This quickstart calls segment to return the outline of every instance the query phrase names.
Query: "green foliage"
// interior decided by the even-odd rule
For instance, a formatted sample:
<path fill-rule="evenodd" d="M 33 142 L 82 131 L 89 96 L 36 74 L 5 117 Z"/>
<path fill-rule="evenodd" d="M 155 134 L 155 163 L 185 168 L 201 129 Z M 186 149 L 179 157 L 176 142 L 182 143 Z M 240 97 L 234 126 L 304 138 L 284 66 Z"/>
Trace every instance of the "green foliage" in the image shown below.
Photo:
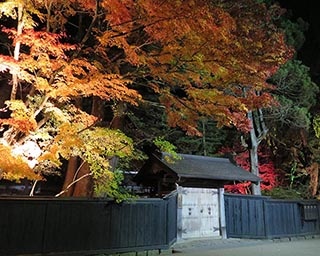
<path fill-rule="evenodd" d="M 121 187 L 121 182 L 123 178 L 120 172 L 114 172 L 110 165 L 110 161 L 114 158 L 125 159 L 130 157 L 133 153 L 133 147 L 132 140 L 120 131 L 97 127 L 92 129 L 87 129 L 80 133 L 83 141 L 82 147 L 76 149 L 78 155 L 89 164 L 92 175 L 95 182 L 94 185 L 95 195 L 99 197 L 107 196 L 121 201 L 129 197 Z"/>
<path fill-rule="evenodd" d="M 262 195 L 267 196 L 269 196 L 275 199 L 303 199 L 304 197 L 304 196 L 301 191 L 296 190 L 298 189 L 294 189 L 278 187 L 271 190 L 262 191 Z"/>
<path fill-rule="evenodd" d="M 159 137 L 153 140 L 154 143 L 161 151 L 166 152 L 172 154 L 176 153 L 175 152 L 176 147 L 172 144 L 166 140 L 165 141 L 163 137 Z"/>
<path fill-rule="evenodd" d="M 275 122 L 279 124 L 279 128 L 283 127 L 300 128 L 309 129 L 311 122 L 311 114 L 308 108 L 299 106 L 297 103 L 290 99 L 282 95 L 280 95 L 276 97 L 276 98 L 280 104 L 280 106 L 278 107 L 274 107 L 272 110 L 271 116 L 275 118 Z"/>
<path fill-rule="evenodd" d="M 297 166 L 298 165 L 295 161 L 294 163 L 293 161 L 292 166 L 290 170 L 290 173 L 287 173 L 286 177 L 287 175 L 289 182 L 289 188 L 291 191 L 296 183 L 296 179 L 297 180 L 302 176 L 304 175 L 300 173 L 299 172 Z"/>
<path fill-rule="evenodd" d="M 96 181 L 94 185 L 94 193 L 96 197 L 104 197 L 111 198 L 115 199 L 117 203 L 124 201 L 126 201 L 136 199 L 136 196 L 133 195 L 121 185 L 124 178 L 123 173 L 123 172 L 119 170 L 116 170 L 112 172 L 105 172 L 97 177 L 96 176 Z"/>
<path fill-rule="evenodd" d="M 181 159 L 180 158 L 176 151 L 176 147 L 173 144 L 166 140 L 162 137 L 157 137 L 159 138 L 155 138 L 153 142 L 159 149 L 161 152 L 165 152 L 169 154 L 169 156 L 165 156 L 166 160 L 166 161 L 171 162 L 177 160 Z"/>
<path fill-rule="evenodd" d="M 285 199 L 287 193 L 288 197 L 299 198 L 301 197 L 308 198 L 310 189 L 307 184 L 311 184 L 309 174 L 307 170 L 314 161 L 319 161 L 318 153 L 319 151 L 319 145 L 314 138 L 314 133 L 319 131 L 317 118 L 313 117 L 312 109 L 317 105 L 317 96 L 319 92 L 319 86 L 312 81 L 312 76 L 309 67 L 305 66 L 295 55 L 295 58 L 282 65 L 278 71 L 270 79 L 271 83 L 275 85 L 274 94 L 280 105 L 268 110 L 266 123 L 269 128 L 269 142 L 272 147 L 274 158 L 277 164 L 277 168 L 283 175 L 280 181 L 282 185 L 289 189 L 277 189 L 272 192 L 280 195 L 275 195 Z M 290 11 L 280 21 L 279 25 L 284 30 L 286 37 L 286 42 L 297 50 L 301 48 L 305 40 L 304 32 L 308 30 L 308 24 L 300 18 L 295 21 L 291 20 Z M 310 130 L 312 124 L 314 131 Z"/>
<path fill-rule="evenodd" d="M 319 116 L 315 116 L 315 118 L 313 120 L 313 127 L 315 134 L 318 139 L 320 139 L 320 116 L 318 115 Z"/>
<path fill-rule="evenodd" d="M 62 123 L 59 127 L 58 133 L 55 135 L 54 139 L 48 147 L 47 152 L 42 155 L 39 159 L 42 162 L 60 167 L 62 163 L 61 159 L 68 159 L 72 156 L 79 156 L 83 161 L 89 165 L 91 175 L 94 181 L 94 194 L 99 197 L 106 196 L 114 198 L 120 201 L 130 197 L 121 187 L 122 175 L 118 172 L 114 172 L 110 163 L 114 158 L 127 161 L 134 156 L 134 152 L 133 141 L 123 133 L 121 131 L 100 127 L 87 128 L 81 129 L 81 125 L 78 124 Z"/>
<path fill-rule="evenodd" d="M 308 30 L 308 23 L 303 20 L 304 19 L 299 18 L 294 22 L 288 19 L 282 19 L 281 25 L 280 26 L 284 29 L 286 36 L 286 40 L 288 44 L 292 46 L 297 50 L 299 50 L 303 45 L 305 41 L 305 37 L 304 33 Z"/>
<path fill-rule="evenodd" d="M 293 101 L 297 106 L 309 108 L 313 106 L 316 102 L 316 96 L 319 91 L 318 86 L 312 80 L 310 74 L 310 68 L 304 65 L 301 61 L 297 60 L 291 60 L 282 66 L 274 76 L 270 79 L 272 83 L 276 85 L 276 89 L 275 93 L 283 96 Z"/>
<path fill-rule="evenodd" d="M 182 131 L 177 129 L 168 136 L 168 140 L 174 143 L 180 153 L 191 154 L 212 156 L 223 146 L 225 146 L 228 134 L 226 129 L 217 128 L 216 123 L 212 121 L 208 120 L 203 120 L 199 122 L 198 129 L 202 134 L 202 136 L 186 136 Z"/>

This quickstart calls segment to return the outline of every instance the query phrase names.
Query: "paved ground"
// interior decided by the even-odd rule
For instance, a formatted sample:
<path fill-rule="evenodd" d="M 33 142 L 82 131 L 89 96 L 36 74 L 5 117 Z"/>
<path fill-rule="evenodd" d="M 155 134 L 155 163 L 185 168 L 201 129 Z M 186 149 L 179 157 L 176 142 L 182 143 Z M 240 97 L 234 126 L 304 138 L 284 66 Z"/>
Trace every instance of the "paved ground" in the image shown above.
<path fill-rule="evenodd" d="M 179 241 L 168 250 L 162 250 L 159 255 L 159 250 L 126 253 L 122 254 L 113 254 L 107 256 L 301 256 L 320 256 L 320 236 L 309 236 L 305 237 L 287 238 L 270 240 L 242 239 L 230 239 L 208 238 L 192 240 L 193 239 L 181 240 Z M 105 254 L 98 256 L 106 256 Z"/>
<path fill-rule="evenodd" d="M 170 250 L 162 252 L 160 255 L 171 255 L 182 256 L 186 255 L 191 256 L 246 256 L 250 255 L 269 256 L 294 256 L 298 255 L 309 256 L 320 256 L 320 236 L 314 237 L 301 237 L 289 239 L 262 240 L 240 239 L 224 239 L 226 240 L 217 239 L 187 240 L 176 243 Z"/>

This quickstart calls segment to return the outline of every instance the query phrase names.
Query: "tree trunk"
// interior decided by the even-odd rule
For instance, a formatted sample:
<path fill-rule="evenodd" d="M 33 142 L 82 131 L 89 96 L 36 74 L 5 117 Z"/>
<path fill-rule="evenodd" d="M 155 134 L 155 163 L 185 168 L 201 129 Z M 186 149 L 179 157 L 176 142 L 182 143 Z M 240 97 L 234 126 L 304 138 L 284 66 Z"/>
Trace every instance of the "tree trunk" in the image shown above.
<path fill-rule="evenodd" d="M 258 146 L 257 143 L 254 147 L 252 144 L 252 148 L 250 150 L 250 157 L 251 169 L 251 173 L 256 175 L 259 176 L 259 172 L 258 157 Z M 253 195 L 261 195 L 261 190 L 260 181 L 258 184 L 254 184 L 252 183 L 251 187 L 251 191 Z"/>
<path fill-rule="evenodd" d="M 18 18 L 17 31 L 17 37 L 19 37 L 22 33 L 24 25 L 23 18 L 24 7 L 22 3 L 21 2 L 18 6 L 17 13 Z M 12 76 L 12 89 L 10 99 L 12 100 L 16 99 L 16 97 L 18 86 L 18 73 L 14 73 Z M 21 42 L 18 38 L 18 40 L 16 40 L 14 51 L 14 58 L 17 62 L 19 59 Z"/>
<path fill-rule="evenodd" d="M 119 102 L 121 103 L 117 103 L 114 108 L 114 116 L 110 124 L 110 128 L 112 129 L 116 129 L 123 130 L 124 126 L 126 113 L 127 107 L 125 103 L 123 102 Z M 118 163 L 118 157 L 113 157 L 110 159 L 110 163 L 111 169 L 113 172 L 116 168 Z"/>
<path fill-rule="evenodd" d="M 73 194 L 74 197 L 92 197 L 94 188 L 93 185 L 93 180 L 91 176 L 85 176 L 88 175 L 90 172 L 90 167 L 88 163 L 87 162 L 83 162 L 79 168 L 78 172 L 77 173 L 76 179 L 78 179 L 82 177 L 86 177 L 77 182 L 74 187 Z"/>
<path fill-rule="evenodd" d="M 114 107 L 114 116 L 110 124 L 110 128 L 113 129 L 119 129 L 121 130 L 124 126 L 125 118 L 127 107 L 125 103 L 123 102 L 118 102 Z"/>
<path fill-rule="evenodd" d="M 80 160 L 79 157 L 74 156 L 69 159 L 62 191 L 66 191 L 61 195 L 68 197 L 91 197 L 93 194 L 93 182 L 92 177 L 90 174 L 90 169 L 88 164 L 83 162 L 79 164 Z M 93 102 L 91 112 L 94 113 L 100 112 L 96 109 L 98 109 L 99 104 L 95 103 L 96 99 L 93 99 Z M 81 107 L 82 102 L 78 101 L 74 104 L 78 107 Z M 99 116 L 102 116 L 101 112 Z M 75 181 L 79 179 L 76 183 Z"/>
<path fill-rule="evenodd" d="M 75 179 L 76 178 L 76 174 L 78 167 L 78 157 L 71 157 L 68 162 L 68 164 L 65 177 L 64 182 L 62 189 L 63 191 L 67 191 L 62 196 L 69 197 L 73 195 L 74 187 L 75 186 L 71 186 L 69 189 L 68 187 Z"/>
<path fill-rule="evenodd" d="M 80 179 L 78 178 L 84 177 L 74 185 L 73 196 L 76 197 L 92 197 L 94 193 L 94 182 L 91 175 L 89 175 L 90 173 L 90 167 L 87 162 L 82 162 L 80 166 L 77 171 L 77 175 L 76 175 L 75 179 Z M 104 112 L 104 101 L 97 97 L 93 97 L 93 100 L 91 110 L 91 114 L 95 116 L 100 120 L 103 120 Z"/>
<path fill-rule="evenodd" d="M 86 197 L 92 197 L 94 194 L 94 183 L 91 175 L 90 174 L 90 169 L 89 164 L 83 161 L 79 167 L 79 158 L 75 157 L 71 157 L 69 160 L 64 183 L 63 187 L 63 191 L 66 190 L 63 196 Z M 126 111 L 126 106 L 124 103 L 120 103 L 115 106 L 114 111 L 114 118 L 110 124 L 110 128 L 115 129 L 122 129 L 124 125 L 124 119 Z M 104 101 L 97 97 L 93 97 L 93 101 L 91 110 L 91 114 L 97 117 L 101 120 L 103 120 L 104 114 Z M 113 156 L 110 161 L 111 170 L 115 170 L 118 162 L 118 158 Z M 79 181 L 75 182 L 71 187 L 70 184 L 79 179 Z"/>
<path fill-rule="evenodd" d="M 248 113 L 248 118 L 251 120 L 252 126 L 250 130 L 250 141 L 251 146 L 249 150 L 250 155 L 251 173 L 256 175 L 259 176 L 259 170 L 258 157 L 258 153 L 259 139 L 256 134 L 254 122 L 254 118 L 251 110 Z M 257 184 L 252 184 L 251 187 L 251 191 L 253 195 L 261 195 L 261 191 L 260 182 L 256 185 Z"/>

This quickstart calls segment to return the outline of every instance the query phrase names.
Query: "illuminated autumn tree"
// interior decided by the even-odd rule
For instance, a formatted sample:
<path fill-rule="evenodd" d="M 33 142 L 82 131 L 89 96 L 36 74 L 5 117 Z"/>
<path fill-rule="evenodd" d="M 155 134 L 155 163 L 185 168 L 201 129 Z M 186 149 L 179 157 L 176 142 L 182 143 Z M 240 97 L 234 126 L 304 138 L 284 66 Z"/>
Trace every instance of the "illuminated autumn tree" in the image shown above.
<path fill-rule="evenodd" d="M 11 165 L 4 169 L 8 165 L 7 159 L 3 159 L 4 164 L 0 168 L 4 178 L 10 179 L 15 178 L 41 179 L 49 170 L 61 167 L 62 160 L 74 157 L 80 157 L 82 161 L 78 169 L 79 173 L 83 165 L 90 165 L 90 171 L 80 177 L 75 174 L 70 184 L 86 177 L 92 177 L 94 184 L 96 195 L 102 195 L 115 196 L 117 188 L 115 173 L 111 172 L 108 160 L 114 156 L 125 157 L 132 155 L 133 149 L 131 140 L 119 131 L 113 129 L 94 127 L 98 118 L 84 110 L 78 102 L 80 98 L 98 97 L 105 100 L 113 99 L 135 104 L 140 95 L 126 86 L 130 81 L 117 74 L 111 74 L 107 73 L 95 63 L 93 59 L 85 57 L 86 44 L 97 18 L 98 6 L 87 3 L 84 7 L 78 3 L 70 1 L 8 1 L 1 4 L 2 18 L 8 17 L 8 24 L 15 20 L 16 27 L 2 27 L 2 32 L 8 35 L 11 44 L 8 48 L 8 52 L 0 57 L 2 61 L 1 68 L 12 87 L 10 97 L 4 102 L 3 111 L 7 113 L 6 117 L 1 119 L 2 130 L 2 146 L 9 156 L 15 157 L 20 161 L 10 161 Z M 78 42 L 67 43 L 69 36 L 65 27 L 72 15 L 76 15 L 83 8 L 90 19 L 89 28 L 82 36 Z M 26 145 L 34 147 L 29 149 Z M 14 170 L 16 175 L 11 175 Z M 12 57 L 11 51 L 15 52 Z"/>
<path fill-rule="evenodd" d="M 4 114 L 1 120 L 3 150 L 20 160 L 15 163 L 26 163 L 13 168 L 21 169 L 21 177 L 36 179 L 52 168 L 60 168 L 63 159 L 69 159 L 65 186 L 66 192 L 74 182 L 86 181 L 74 195 L 91 195 L 92 181 L 97 195 L 119 196 L 113 189 L 116 181 L 114 169 L 118 160 L 133 157 L 133 142 L 123 132 L 124 118 L 130 109 L 138 108 L 145 100 L 146 95 L 152 94 L 159 104 L 165 107 L 168 125 L 181 128 L 189 135 L 201 135 L 197 128 L 197 122 L 204 117 L 217 121 L 218 125 L 234 126 L 243 131 L 251 129 L 246 115 L 249 110 L 270 104 L 270 95 L 263 90 L 271 88 L 265 81 L 292 55 L 290 49 L 285 45 L 282 33 L 274 26 L 271 17 L 280 10 L 275 6 L 269 9 L 253 0 L 227 1 L 209 1 L 103 0 L 99 1 L 22 0 L 0 2 L 1 18 L 5 21 L 2 31 L 7 46 L 0 55 L 2 76 L 8 81 L 5 87 L 12 86 L 8 99 L 2 99 Z M 36 156 L 25 156 L 25 150 L 17 150 L 29 144 L 38 149 Z M 3 177 L 10 178 L 12 168 L 5 168 L 5 162 L 0 167 Z M 243 94 L 244 87 L 247 93 Z"/>

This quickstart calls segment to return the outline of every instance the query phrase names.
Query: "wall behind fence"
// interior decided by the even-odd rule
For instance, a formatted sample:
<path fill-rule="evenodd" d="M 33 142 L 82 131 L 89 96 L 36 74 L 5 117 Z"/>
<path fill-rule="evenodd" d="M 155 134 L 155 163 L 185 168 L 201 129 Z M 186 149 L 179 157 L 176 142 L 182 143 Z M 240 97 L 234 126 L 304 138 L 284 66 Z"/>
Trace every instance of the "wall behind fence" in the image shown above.
<path fill-rule="evenodd" d="M 171 195 L 164 199 L 140 199 L 136 201 L 119 204 L 106 200 L 93 200 L 42 199 L 30 198 L 24 199 L 0 198 L 0 255 L 6 256 L 22 254 L 27 255 L 83 255 L 83 253 L 107 253 L 162 249 L 167 249 L 175 241 L 177 232 L 176 213 L 176 195 Z"/>
<path fill-rule="evenodd" d="M 274 238 L 289 237 L 307 235 L 315 235 L 320 234 L 320 205 L 319 201 L 311 200 L 277 200 L 261 196 L 250 196 L 226 194 L 225 200 L 227 237 L 248 238 Z"/>

